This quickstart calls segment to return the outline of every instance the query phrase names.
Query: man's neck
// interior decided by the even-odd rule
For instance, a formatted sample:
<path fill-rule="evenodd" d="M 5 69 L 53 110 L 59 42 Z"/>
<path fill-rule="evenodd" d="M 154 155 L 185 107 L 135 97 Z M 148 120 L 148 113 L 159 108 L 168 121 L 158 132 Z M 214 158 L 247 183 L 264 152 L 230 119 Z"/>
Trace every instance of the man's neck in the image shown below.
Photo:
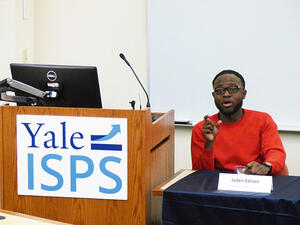
<path fill-rule="evenodd" d="M 224 123 L 234 123 L 238 121 L 242 118 L 244 114 L 244 111 L 241 107 L 236 113 L 229 115 L 221 114 L 223 113 L 219 112 L 219 119 Z"/>

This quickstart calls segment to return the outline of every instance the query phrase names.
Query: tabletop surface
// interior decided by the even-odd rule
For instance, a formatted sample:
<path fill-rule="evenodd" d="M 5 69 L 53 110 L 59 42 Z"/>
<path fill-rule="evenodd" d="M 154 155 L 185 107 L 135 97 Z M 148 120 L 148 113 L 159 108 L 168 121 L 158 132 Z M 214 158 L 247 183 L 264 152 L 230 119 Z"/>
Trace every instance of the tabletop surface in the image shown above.
<path fill-rule="evenodd" d="M 296 224 L 300 224 L 300 177 L 290 176 L 273 176 L 273 190 L 270 194 L 264 193 L 249 192 L 229 191 L 225 191 L 217 190 L 219 176 L 219 172 L 215 171 L 196 171 L 179 180 L 167 188 L 163 192 L 163 224 L 184 224 L 188 222 L 190 224 L 238 224 L 243 220 L 243 224 L 254 224 L 258 225 L 257 221 L 263 222 L 272 221 L 276 224 Z M 205 222 L 199 222 L 200 220 Z"/>

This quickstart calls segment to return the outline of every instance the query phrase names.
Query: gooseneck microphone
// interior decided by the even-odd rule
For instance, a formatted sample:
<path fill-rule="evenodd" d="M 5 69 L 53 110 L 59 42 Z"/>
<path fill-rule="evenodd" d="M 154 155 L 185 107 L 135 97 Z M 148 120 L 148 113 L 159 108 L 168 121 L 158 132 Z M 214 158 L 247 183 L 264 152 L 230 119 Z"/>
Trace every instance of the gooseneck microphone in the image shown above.
<path fill-rule="evenodd" d="M 147 98 L 147 102 L 146 107 L 149 107 L 150 109 L 150 103 L 148 94 L 145 89 L 141 82 L 140 81 L 138 77 L 133 69 L 130 64 L 125 57 L 124 54 L 120 53 L 120 55 L 119 55 L 122 60 L 124 60 L 124 61 L 130 68 L 138 81 L 140 85 L 145 93 Z"/>

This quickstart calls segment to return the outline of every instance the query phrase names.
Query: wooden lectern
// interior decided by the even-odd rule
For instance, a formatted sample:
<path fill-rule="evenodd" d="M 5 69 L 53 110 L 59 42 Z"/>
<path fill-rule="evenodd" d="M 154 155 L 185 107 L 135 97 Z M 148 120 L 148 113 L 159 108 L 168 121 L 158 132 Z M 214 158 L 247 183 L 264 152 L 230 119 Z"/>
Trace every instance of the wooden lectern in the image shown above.
<path fill-rule="evenodd" d="M 1 106 L 0 109 L 0 168 L 1 208 L 3 209 L 73 224 L 88 225 L 133 225 L 160 224 L 161 219 L 159 213 L 161 209 L 154 206 L 155 198 L 151 195 L 152 189 L 174 174 L 174 111 L 172 110 L 167 113 L 156 113 L 162 116 L 154 122 L 152 121 L 150 109 L 144 110 L 125 110 L 74 108 L 40 107 L 10 106 Z M 128 200 L 114 200 L 58 197 L 28 196 L 22 196 L 17 194 L 17 162 L 16 139 L 16 114 L 39 115 L 49 115 L 70 116 L 127 118 L 128 134 Z"/>

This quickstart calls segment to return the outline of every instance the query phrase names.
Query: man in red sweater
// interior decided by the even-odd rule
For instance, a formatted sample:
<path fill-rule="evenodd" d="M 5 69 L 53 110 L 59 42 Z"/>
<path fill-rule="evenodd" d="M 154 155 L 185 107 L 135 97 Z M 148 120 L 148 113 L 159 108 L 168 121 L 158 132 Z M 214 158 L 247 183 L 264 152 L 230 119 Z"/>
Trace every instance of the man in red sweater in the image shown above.
<path fill-rule="evenodd" d="M 285 164 L 286 154 L 277 130 L 277 126 L 271 117 L 266 113 L 251 110 L 243 109 L 242 105 L 247 93 L 244 79 L 238 72 L 231 70 L 225 70 L 216 75 L 213 81 L 213 95 L 216 106 L 220 112 L 212 116 L 205 116 L 203 121 L 199 122 L 193 129 L 191 146 L 192 164 L 192 169 L 209 170 L 224 170 L 235 171 L 237 166 L 246 166 L 245 173 L 265 175 L 270 174 L 288 174 Z"/>

